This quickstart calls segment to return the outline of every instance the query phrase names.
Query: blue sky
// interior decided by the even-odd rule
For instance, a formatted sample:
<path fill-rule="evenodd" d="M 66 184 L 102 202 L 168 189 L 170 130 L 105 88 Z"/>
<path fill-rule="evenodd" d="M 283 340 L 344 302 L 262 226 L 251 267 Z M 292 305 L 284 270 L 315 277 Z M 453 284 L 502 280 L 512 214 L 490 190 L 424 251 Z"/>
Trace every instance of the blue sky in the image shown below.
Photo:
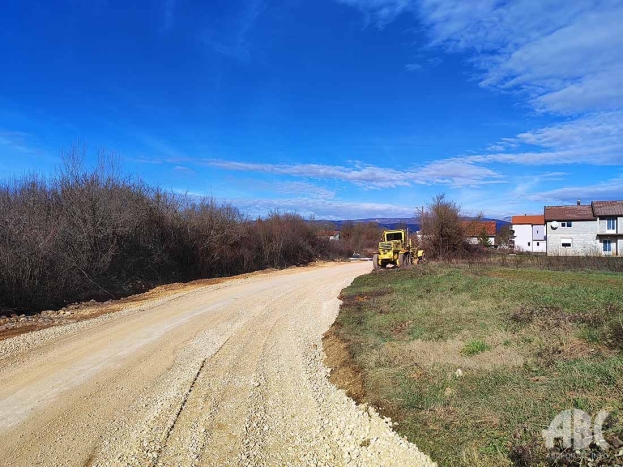
<path fill-rule="evenodd" d="M 496 216 L 541 212 L 544 204 L 574 203 L 576 199 L 623 199 L 623 1 L 547 0 L 496 1 L 492 0 L 239 0 L 213 1 L 167 0 L 124 2 L 109 0 L 23 1 L 4 4 L 0 22 L 0 175 L 55 171 L 61 149 L 78 140 L 85 144 L 90 158 L 102 147 L 121 154 L 126 171 L 169 189 L 228 200 L 252 216 L 278 209 L 324 218 L 408 216 L 439 192 L 461 203 L 465 211 Z"/>

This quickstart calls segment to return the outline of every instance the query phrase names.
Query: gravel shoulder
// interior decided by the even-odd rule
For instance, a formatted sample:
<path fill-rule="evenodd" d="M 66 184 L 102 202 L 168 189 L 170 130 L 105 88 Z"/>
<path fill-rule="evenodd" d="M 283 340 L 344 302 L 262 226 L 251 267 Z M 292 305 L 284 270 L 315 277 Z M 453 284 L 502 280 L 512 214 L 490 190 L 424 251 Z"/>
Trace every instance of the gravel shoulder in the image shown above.
<path fill-rule="evenodd" d="M 392 431 L 391 421 L 382 418 L 372 409 L 358 405 L 328 381 L 321 339 L 337 315 L 340 303 L 336 297 L 356 276 L 370 271 L 369 263 L 325 265 L 247 277 L 158 298 L 97 318 L 45 329 L 0 341 L 0 458 L 6 466 L 175 466 L 275 466 L 279 465 L 370 466 L 417 466 L 434 465 L 429 458 Z"/>

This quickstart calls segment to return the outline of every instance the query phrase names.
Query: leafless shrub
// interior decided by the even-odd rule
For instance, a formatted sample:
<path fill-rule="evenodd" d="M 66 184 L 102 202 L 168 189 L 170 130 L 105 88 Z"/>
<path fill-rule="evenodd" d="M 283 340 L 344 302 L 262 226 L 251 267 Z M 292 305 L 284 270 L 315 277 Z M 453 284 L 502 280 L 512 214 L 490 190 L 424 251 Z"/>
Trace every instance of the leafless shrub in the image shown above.
<path fill-rule="evenodd" d="M 130 294 L 164 282 L 230 275 L 267 268 L 277 268 L 304 264 L 326 255 L 326 243 L 317 237 L 315 228 L 298 215 L 271 213 L 266 219 L 251 221 L 230 205 L 217 203 L 211 198 L 200 199 L 168 193 L 147 186 L 139 180 L 122 176 L 115 157 L 102 152 L 96 168 L 85 167 L 83 149 L 75 145 L 63 154 L 63 164 L 55 177 L 47 179 L 34 175 L 3 181 L 0 185 L 0 215 L 4 221 L 0 226 L 0 308 L 35 310 L 87 299 L 108 299 Z"/>
<path fill-rule="evenodd" d="M 466 243 L 465 238 L 464 226 L 462 219 L 460 207 L 455 203 L 446 199 L 445 195 L 441 194 L 434 197 L 422 217 L 422 242 L 428 257 L 444 260 L 449 260 L 463 257 L 469 252 L 469 247 Z"/>
<path fill-rule="evenodd" d="M 342 225 L 340 233 L 342 242 L 351 255 L 355 253 L 365 256 L 371 256 L 378 250 L 378 246 L 381 236 L 382 230 L 377 223 L 371 222 L 364 223 L 348 221 Z"/>

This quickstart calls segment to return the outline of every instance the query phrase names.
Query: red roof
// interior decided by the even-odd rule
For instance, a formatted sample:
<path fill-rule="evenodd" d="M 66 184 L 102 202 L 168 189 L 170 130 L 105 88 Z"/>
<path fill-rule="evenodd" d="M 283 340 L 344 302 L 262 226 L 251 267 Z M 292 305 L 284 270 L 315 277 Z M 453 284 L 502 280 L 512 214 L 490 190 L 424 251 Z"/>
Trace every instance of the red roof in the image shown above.
<path fill-rule="evenodd" d="M 594 215 L 599 217 L 606 216 L 623 216 L 623 201 L 596 201 L 591 203 L 592 208 Z"/>
<path fill-rule="evenodd" d="M 465 231 L 465 235 L 469 237 L 477 237 L 482 235 L 483 231 L 489 236 L 495 236 L 497 231 L 497 226 L 495 221 L 463 221 L 462 223 Z"/>
<path fill-rule="evenodd" d="M 519 216 L 512 216 L 512 225 L 545 225 L 544 215 L 523 215 Z"/>
<path fill-rule="evenodd" d="M 568 206 L 546 206 L 544 209 L 544 215 L 545 221 L 555 221 L 578 220 L 576 221 L 585 220 L 596 220 L 591 205 L 570 205 Z"/>

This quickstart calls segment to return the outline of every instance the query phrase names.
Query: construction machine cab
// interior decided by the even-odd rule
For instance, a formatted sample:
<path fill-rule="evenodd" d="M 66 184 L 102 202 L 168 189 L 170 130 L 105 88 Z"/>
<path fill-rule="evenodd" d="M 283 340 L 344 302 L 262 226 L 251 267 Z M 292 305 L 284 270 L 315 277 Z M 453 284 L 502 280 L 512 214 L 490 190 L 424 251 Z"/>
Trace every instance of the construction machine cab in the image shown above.
<path fill-rule="evenodd" d="M 394 241 L 406 242 L 405 241 L 405 232 L 404 230 L 401 230 L 397 231 L 384 231 L 383 235 L 384 239 L 385 242 Z"/>

